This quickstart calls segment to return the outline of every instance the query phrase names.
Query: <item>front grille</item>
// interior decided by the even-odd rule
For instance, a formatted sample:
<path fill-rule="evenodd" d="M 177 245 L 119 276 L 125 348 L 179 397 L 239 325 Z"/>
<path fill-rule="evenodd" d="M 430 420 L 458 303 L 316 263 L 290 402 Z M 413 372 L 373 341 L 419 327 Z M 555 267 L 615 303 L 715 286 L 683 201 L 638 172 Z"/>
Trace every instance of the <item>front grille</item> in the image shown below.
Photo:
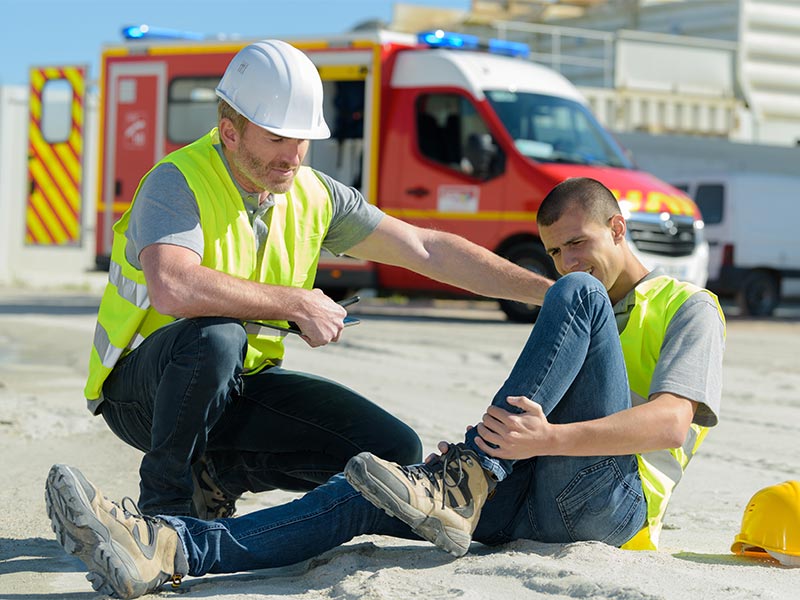
<path fill-rule="evenodd" d="M 693 219 L 689 217 L 671 216 L 667 219 L 663 219 L 660 215 L 651 215 L 641 214 L 633 216 L 627 220 L 629 236 L 636 248 L 641 252 L 655 255 L 675 257 L 689 256 L 693 253 L 696 241 Z"/>

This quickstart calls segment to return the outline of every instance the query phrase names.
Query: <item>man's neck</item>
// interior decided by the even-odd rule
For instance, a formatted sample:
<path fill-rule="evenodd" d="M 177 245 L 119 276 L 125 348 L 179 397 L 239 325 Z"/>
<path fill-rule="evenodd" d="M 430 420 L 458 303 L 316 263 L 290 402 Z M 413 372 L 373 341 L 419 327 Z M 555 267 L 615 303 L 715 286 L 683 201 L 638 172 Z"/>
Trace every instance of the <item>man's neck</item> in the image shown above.
<path fill-rule="evenodd" d="M 633 256 L 629 256 L 624 269 L 612 287 L 608 290 L 609 298 L 612 304 L 615 304 L 627 295 L 650 271 Z"/>

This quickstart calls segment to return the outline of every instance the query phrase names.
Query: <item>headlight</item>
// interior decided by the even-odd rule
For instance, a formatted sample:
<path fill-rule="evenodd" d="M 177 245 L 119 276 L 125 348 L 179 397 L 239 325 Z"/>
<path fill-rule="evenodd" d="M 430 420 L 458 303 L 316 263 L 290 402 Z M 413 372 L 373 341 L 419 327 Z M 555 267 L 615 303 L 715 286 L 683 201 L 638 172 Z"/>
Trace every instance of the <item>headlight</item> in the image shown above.
<path fill-rule="evenodd" d="M 699 219 L 694 221 L 693 225 L 695 232 L 695 236 L 696 244 L 699 245 L 705 241 L 704 226 L 705 228 L 704 221 Z"/>

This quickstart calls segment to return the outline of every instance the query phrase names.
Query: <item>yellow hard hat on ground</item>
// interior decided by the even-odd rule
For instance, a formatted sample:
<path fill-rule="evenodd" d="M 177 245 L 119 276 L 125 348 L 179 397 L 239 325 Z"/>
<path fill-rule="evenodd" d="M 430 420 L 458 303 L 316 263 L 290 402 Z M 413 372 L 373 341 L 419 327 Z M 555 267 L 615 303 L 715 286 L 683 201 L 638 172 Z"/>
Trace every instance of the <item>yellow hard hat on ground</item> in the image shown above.
<path fill-rule="evenodd" d="M 736 536 L 730 550 L 736 554 L 763 557 L 770 556 L 786 566 L 800 566 L 800 481 L 788 481 L 761 489 L 751 499 L 742 517 L 741 532 Z"/>

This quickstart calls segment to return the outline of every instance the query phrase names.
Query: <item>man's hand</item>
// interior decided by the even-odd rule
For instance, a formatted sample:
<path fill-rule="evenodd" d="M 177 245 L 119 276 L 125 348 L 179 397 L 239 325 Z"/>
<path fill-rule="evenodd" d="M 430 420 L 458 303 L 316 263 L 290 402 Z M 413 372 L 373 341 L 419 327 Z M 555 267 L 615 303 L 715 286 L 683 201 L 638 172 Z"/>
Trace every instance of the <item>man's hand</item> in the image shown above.
<path fill-rule="evenodd" d="M 304 296 L 302 313 L 293 319 L 302 332 L 301 336 L 309 346 L 316 347 L 338 341 L 344 327 L 343 320 L 347 313 L 345 309 L 317 288 Z"/>
<path fill-rule="evenodd" d="M 475 440 L 477 446 L 488 455 L 496 458 L 516 460 L 549 454 L 548 450 L 552 450 L 554 433 L 554 426 L 549 423 L 540 405 L 525 397 L 519 396 L 507 397 L 508 403 L 523 410 L 520 414 L 512 413 L 495 406 L 490 406 L 477 427 L 478 436 Z M 492 447 L 490 443 L 497 447 Z"/>
<path fill-rule="evenodd" d="M 440 441 L 437 446 L 440 454 L 432 453 L 426 457 L 424 461 L 426 464 L 429 463 L 435 459 L 439 458 L 447 453 L 449 449 L 449 443 L 445 441 Z"/>

